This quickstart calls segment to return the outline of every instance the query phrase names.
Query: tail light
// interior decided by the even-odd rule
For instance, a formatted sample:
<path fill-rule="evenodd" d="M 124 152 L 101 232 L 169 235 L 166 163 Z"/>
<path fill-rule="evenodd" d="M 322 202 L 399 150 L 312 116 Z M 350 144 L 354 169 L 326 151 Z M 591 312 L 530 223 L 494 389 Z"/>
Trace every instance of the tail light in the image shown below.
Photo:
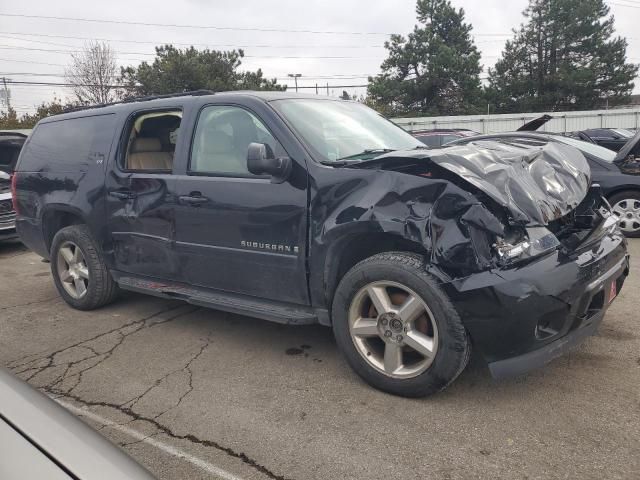
<path fill-rule="evenodd" d="M 14 211 L 18 214 L 17 188 L 17 172 L 14 172 L 11 176 L 11 190 L 12 202 Z"/>

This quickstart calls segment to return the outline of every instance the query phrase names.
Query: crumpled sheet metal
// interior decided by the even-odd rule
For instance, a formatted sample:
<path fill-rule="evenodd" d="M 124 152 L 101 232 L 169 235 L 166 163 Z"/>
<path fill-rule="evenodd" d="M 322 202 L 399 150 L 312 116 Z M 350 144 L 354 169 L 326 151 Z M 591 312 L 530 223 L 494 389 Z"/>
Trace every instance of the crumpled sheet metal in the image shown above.
<path fill-rule="evenodd" d="M 576 208 L 586 195 L 589 187 L 591 174 L 589 165 L 581 152 L 570 146 L 551 142 L 542 147 L 538 146 L 525 147 L 494 140 L 480 140 L 466 145 L 428 151 L 421 151 L 419 155 L 413 154 L 408 156 L 424 158 L 454 173 L 485 193 L 499 204 L 507 208 L 517 223 L 543 226 L 554 220 L 564 216 Z"/>
<path fill-rule="evenodd" d="M 496 216 L 471 193 L 444 179 L 435 179 L 392 172 L 373 171 L 357 181 L 347 181 L 320 194 L 321 199 L 311 207 L 320 208 L 327 213 L 321 224 L 312 227 L 314 245 L 330 245 L 337 239 L 344 237 L 345 231 L 356 232 L 377 232 L 395 235 L 424 246 L 431 256 L 432 263 L 441 267 L 453 278 L 490 268 L 493 261 L 491 247 L 494 237 L 504 235 L 504 226 Z M 311 218 L 321 218 L 322 214 L 314 209 Z"/>

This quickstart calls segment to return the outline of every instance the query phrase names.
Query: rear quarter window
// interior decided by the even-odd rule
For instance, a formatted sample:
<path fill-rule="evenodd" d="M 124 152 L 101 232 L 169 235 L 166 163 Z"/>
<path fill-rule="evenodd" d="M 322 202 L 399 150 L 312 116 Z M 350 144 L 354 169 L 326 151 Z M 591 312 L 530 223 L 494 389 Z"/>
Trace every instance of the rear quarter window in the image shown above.
<path fill-rule="evenodd" d="M 76 171 L 80 168 L 104 164 L 109 154 L 116 124 L 116 114 L 109 114 L 67 119 L 39 124 L 35 129 L 22 150 L 17 167 L 17 171 L 67 170 Z"/>

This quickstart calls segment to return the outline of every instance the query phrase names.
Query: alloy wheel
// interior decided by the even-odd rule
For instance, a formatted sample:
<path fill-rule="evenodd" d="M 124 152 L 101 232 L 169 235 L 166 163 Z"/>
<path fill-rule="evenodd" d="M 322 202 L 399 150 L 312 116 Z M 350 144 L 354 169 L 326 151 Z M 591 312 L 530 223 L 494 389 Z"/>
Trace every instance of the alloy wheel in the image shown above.
<path fill-rule="evenodd" d="M 616 203 L 612 208 L 613 213 L 619 218 L 619 227 L 623 232 L 632 233 L 638 232 L 640 229 L 640 199 L 623 199 Z"/>
<path fill-rule="evenodd" d="M 402 379 L 415 377 L 423 372 L 432 364 L 438 350 L 438 329 L 432 313 L 424 301 L 413 291 L 407 287 L 398 283 L 386 281 L 377 281 L 364 286 L 354 297 L 349 310 L 349 329 L 352 340 L 358 351 L 371 367 L 390 377 Z"/>
<path fill-rule="evenodd" d="M 58 250 L 57 257 L 57 265 L 58 275 L 62 285 L 67 293 L 72 297 L 76 299 L 80 299 L 86 295 L 89 281 L 89 270 L 86 263 L 84 255 L 79 246 L 70 241 L 65 241 Z"/>

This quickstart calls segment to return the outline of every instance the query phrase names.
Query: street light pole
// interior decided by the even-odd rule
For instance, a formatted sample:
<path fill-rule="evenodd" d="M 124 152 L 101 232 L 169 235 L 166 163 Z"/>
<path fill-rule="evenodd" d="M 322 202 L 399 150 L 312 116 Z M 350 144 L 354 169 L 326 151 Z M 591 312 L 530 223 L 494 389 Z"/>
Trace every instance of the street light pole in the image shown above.
<path fill-rule="evenodd" d="M 295 86 L 295 91 L 298 92 L 298 86 L 297 79 L 303 75 L 299 73 L 295 73 L 297 74 L 288 74 L 288 76 L 294 78 Z"/>

